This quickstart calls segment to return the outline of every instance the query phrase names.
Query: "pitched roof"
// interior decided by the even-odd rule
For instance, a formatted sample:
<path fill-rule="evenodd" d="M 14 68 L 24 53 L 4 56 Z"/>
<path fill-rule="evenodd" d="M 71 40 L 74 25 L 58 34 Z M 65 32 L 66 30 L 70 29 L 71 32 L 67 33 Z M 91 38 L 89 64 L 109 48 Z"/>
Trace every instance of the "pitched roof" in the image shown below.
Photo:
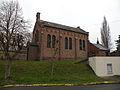
<path fill-rule="evenodd" d="M 77 28 L 64 25 L 59 24 L 46 21 L 40 20 L 40 24 L 41 22 L 44 26 L 56 28 L 69 31 L 80 33 L 88 35 L 88 32 L 85 31 L 78 27 Z"/>
<path fill-rule="evenodd" d="M 108 51 L 109 49 L 100 44 L 95 44 L 93 45 L 102 50 Z"/>

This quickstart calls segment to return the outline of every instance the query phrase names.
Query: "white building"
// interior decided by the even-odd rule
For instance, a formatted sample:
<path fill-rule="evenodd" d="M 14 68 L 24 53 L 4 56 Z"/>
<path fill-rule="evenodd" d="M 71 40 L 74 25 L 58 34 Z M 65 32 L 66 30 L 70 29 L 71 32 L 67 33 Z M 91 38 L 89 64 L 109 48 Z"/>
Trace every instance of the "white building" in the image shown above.
<path fill-rule="evenodd" d="M 89 64 L 97 76 L 103 77 L 104 76 L 109 76 L 120 75 L 120 57 L 90 57 L 89 60 Z"/>

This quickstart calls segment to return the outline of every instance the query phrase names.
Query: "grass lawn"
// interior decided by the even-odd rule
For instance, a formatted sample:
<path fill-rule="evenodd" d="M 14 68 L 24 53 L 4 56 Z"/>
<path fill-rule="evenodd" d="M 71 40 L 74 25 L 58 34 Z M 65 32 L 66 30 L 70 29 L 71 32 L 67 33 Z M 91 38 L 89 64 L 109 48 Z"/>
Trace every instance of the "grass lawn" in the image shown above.
<path fill-rule="evenodd" d="M 55 83 L 70 83 L 77 84 L 93 82 L 100 82 L 105 81 L 101 78 L 97 77 L 88 65 L 84 63 L 82 64 L 73 64 L 80 61 L 81 60 L 73 60 L 55 61 L 25 61 L 19 60 L 13 61 L 11 76 L 9 80 L 4 80 L 4 61 L 0 60 L 0 85 L 13 84 L 33 84 L 40 83 L 38 84 Z M 52 72 L 53 70 L 53 74 Z"/>

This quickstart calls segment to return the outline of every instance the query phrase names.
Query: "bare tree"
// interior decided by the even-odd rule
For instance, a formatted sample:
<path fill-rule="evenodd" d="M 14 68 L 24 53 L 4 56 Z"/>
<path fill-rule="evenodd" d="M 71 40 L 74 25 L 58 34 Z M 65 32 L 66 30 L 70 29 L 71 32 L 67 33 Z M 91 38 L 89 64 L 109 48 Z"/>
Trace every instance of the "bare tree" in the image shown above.
<path fill-rule="evenodd" d="M 110 50 L 112 45 L 111 42 L 111 40 L 110 29 L 105 16 L 104 17 L 104 18 L 101 29 L 101 39 L 102 45 L 109 49 Z"/>
<path fill-rule="evenodd" d="M 5 59 L 5 78 L 6 80 L 9 76 L 10 78 L 11 67 L 12 63 L 12 59 L 17 56 L 20 51 L 24 45 L 25 43 L 25 37 L 26 35 L 24 34 L 28 33 L 27 30 L 28 26 L 28 22 L 24 20 L 24 18 L 22 16 L 22 12 L 18 2 L 14 1 L 5 1 L 0 4 L 0 48 L 4 55 Z M 12 51 L 13 51 L 13 53 L 9 52 Z"/>
<path fill-rule="evenodd" d="M 24 36 L 24 45 L 26 46 L 28 42 L 31 42 L 32 40 L 32 32 L 27 32 L 29 33 L 25 33 Z"/>

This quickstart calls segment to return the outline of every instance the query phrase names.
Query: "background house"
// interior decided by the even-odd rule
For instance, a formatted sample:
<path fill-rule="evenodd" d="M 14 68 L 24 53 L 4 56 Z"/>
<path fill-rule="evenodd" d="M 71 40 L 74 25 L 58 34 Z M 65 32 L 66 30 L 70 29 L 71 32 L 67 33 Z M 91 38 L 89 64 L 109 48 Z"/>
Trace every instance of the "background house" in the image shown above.
<path fill-rule="evenodd" d="M 97 43 L 95 44 L 92 43 L 88 41 L 88 55 L 89 57 L 98 56 L 108 56 L 109 54 L 109 49 L 105 48 L 104 46 L 100 44 L 98 40 L 97 39 Z"/>

